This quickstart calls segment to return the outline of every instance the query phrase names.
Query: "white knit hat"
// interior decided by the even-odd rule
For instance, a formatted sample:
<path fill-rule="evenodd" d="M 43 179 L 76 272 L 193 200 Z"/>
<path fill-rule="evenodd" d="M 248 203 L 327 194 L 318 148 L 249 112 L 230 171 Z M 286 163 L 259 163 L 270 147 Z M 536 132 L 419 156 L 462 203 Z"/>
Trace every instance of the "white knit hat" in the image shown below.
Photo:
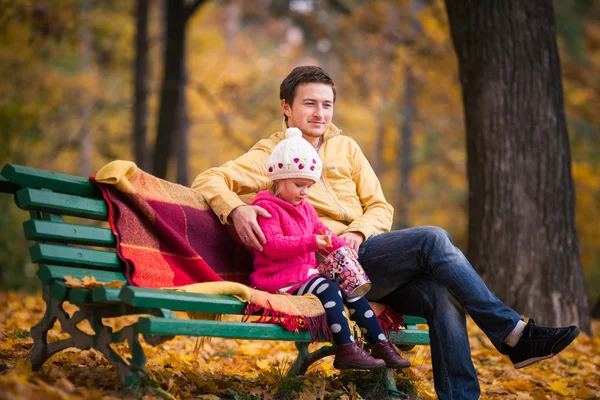
<path fill-rule="evenodd" d="M 322 163 L 317 153 L 311 144 L 302 137 L 301 131 L 297 128 L 288 128 L 285 133 L 285 139 L 278 143 L 272 152 L 267 162 L 267 169 L 270 176 L 273 181 L 291 178 L 303 178 L 312 180 L 316 183 L 320 179 L 322 170 Z"/>

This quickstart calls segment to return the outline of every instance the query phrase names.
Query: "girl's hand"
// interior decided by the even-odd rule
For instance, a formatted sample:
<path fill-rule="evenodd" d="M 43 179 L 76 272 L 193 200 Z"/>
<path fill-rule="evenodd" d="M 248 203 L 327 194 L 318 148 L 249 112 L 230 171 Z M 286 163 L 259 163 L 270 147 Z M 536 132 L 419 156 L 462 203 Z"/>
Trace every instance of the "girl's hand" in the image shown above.
<path fill-rule="evenodd" d="M 316 235 L 317 244 L 319 249 L 323 249 L 329 247 L 330 247 L 329 239 L 327 235 Z"/>

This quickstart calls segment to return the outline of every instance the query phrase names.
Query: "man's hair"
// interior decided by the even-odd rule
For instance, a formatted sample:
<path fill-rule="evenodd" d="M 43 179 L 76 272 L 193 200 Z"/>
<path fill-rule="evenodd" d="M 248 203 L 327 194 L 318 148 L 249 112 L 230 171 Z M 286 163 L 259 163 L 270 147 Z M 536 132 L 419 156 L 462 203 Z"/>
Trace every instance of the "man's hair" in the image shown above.
<path fill-rule="evenodd" d="M 331 86 L 335 103 L 336 95 L 336 90 L 334 80 L 323 69 L 317 66 L 300 66 L 293 69 L 289 74 L 282 82 L 280 86 L 280 99 L 286 101 L 286 103 L 292 106 L 298 86 L 308 83 L 322 83 Z M 283 115 L 287 122 L 287 116 Z"/>

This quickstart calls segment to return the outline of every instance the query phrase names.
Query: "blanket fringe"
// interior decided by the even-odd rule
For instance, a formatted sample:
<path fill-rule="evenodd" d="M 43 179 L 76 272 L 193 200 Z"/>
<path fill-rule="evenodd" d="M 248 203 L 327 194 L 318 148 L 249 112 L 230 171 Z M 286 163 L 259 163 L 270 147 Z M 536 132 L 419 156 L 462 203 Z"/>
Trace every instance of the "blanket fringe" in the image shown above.
<path fill-rule="evenodd" d="M 332 341 L 333 337 L 331 332 L 328 327 L 325 313 L 317 316 L 309 316 L 291 315 L 281 311 L 275 310 L 269 301 L 267 307 L 255 303 L 249 302 L 246 307 L 243 319 L 244 322 L 248 321 L 251 316 L 259 316 L 252 322 L 261 323 L 269 323 L 278 324 L 288 331 L 297 332 L 301 329 L 306 330 L 310 335 L 313 342 L 325 340 Z"/>
<path fill-rule="evenodd" d="M 390 308 L 386 306 L 381 313 L 377 315 L 377 317 L 384 333 L 389 340 L 390 338 L 389 330 L 393 330 L 396 334 L 404 324 L 403 317 Z"/>

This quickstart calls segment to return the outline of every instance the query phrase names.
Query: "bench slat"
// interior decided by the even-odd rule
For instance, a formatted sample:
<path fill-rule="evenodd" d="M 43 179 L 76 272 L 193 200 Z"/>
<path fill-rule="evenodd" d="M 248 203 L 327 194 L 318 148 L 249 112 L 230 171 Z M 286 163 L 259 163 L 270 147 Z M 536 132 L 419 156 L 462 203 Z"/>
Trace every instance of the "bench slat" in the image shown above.
<path fill-rule="evenodd" d="M 221 295 L 210 295 L 194 293 L 188 293 L 170 290 L 152 289 L 128 286 L 121 289 L 120 299 L 125 303 L 135 307 L 158 308 L 165 308 L 176 311 L 188 311 L 243 315 L 247 304 L 231 296 Z"/>
<path fill-rule="evenodd" d="M 85 277 L 93 277 L 100 282 L 105 282 L 120 281 L 127 285 L 127 281 L 123 273 L 118 271 L 96 270 L 85 268 L 79 268 L 66 266 L 43 264 L 39 266 L 37 274 L 42 284 L 46 284 L 53 280 L 64 280 L 64 276 L 71 276 L 78 279 L 81 279 Z"/>
<path fill-rule="evenodd" d="M 116 253 L 112 252 L 57 245 L 52 244 L 36 243 L 29 248 L 30 256 L 33 263 L 47 263 L 63 265 L 83 266 L 89 268 L 102 268 L 115 270 L 119 270 L 123 268 Z"/>
<path fill-rule="evenodd" d="M 140 317 L 136 330 L 141 334 L 170 335 L 204 336 L 243 339 L 266 340 L 280 340 L 306 342 L 312 341 L 309 333 L 304 331 L 296 332 L 287 331 L 277 324 L 271 324 L 244 322 L 228 322 L 208 320 L 194 320 Z M 406 329 L 392 334 L 391 338 L 394 343 L 408 345 L 424 345 L 429 344 L 428 330 L 410 330 Z"/>
<path fill-rule="evenodd" d="M 427 324 L 427 321 L 423 318 L 414 316 L 410 316 L 404 315 L 403 317 L 405 325 L 412 325 L 423 324 Z"/>
<path fill-rule="evenodd" d="M 121 302 L 119 295 L 122 289 L 123 288 L 105 287 L 98 287 L 93 289 L 91 293 L 93 302 Z"/>
<path fill-rule="evenodd" d="M 429 345 L 429 330 L 411 329 L 402 329 L 397 332 L 390 331 L 390 338 L 392 342 L 400 344 L 409 345 Z"/>
<path fill-rule="evenodd" d="M 207 336 L 216 337 L 244 339 L 269 340 L 280 340 L 309 342 L 312 340 L 308 332 L 300 332 L 296 333 L 288 331 L 276 324 L 233 322 L 228 322 L 208 320 L 193 320 L 179 319 L 153 318 L 141 317 L 136 326 L 136 330 L 140 333 L 144 334 L 167 335 Z"/>
<path fill-rule="evenodd" d="M 100 190 L 91 182 L 86 178 L 55 172 L 28 167 L 14 164 L 6 164 L 2 170 L 1 174 L 9 181 L 19 185 L 24 186 L 47 189 L 63 193 L 95 198 L 103 198 Z"/>
<path fill-rule="evenodd" d="M 23 188 L 16 192 L 15 201 L 18 207 L 27 210 L 32 210 L 64 215 L 75 216 L 106 221 L 108 216 L 108 211 L 107 206 L 104 200 L 88 198 L 28 188 Z"/>
<path fill-rule="evenodd" d="M 19 188 L 18 184 L 13 183 L 8 180 L 3 176 L 0 173 L 0 193 L 15 193 Z"/>
<path fill-rule="evenodd" d="M 79 288 L 72 288 L 69 292 L 69 302 L 75 305 L 91 303 L 92 301 L 92 294 L 91 290 L 87 289 Z"/>
<path fill-rule="evenodd" d="M 69 224 L 32 219 L 25 222 L 23 225 L 26 238 L 30 240 L 38 240 L 85 245 L 115 247 L 115 238 L 110 229 L 83 225 Z"/>

